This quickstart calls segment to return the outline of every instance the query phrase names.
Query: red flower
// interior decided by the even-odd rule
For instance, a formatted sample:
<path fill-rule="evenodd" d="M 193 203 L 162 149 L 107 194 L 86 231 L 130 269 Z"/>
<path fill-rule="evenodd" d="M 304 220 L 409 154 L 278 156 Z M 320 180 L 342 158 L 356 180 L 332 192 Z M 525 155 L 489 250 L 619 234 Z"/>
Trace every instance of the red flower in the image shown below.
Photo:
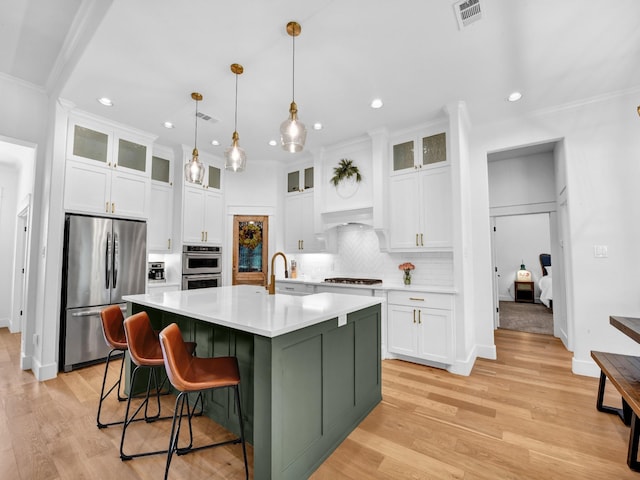
<path fill-rule="evenodd" d="M 412 263 L 408 262 L 406 262 L 404 263 L 399 265 L 398 269 L 406 271 L 407 272 L 411 270 L 415 269 L 415 267 Z"/>

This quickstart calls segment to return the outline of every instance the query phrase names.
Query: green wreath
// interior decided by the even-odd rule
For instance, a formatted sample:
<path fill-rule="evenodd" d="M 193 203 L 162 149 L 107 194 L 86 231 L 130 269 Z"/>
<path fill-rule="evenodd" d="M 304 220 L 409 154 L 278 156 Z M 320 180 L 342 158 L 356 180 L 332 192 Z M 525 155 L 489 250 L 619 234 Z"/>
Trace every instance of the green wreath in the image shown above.
<path fill-rule="evenodd" d="M 248 248 L 252 250 L 262 243 L 262 233 L 260 227 L 253 223 L 246 223 L 240 228 L 239 235 L 239 245 Z"/>
<path fill-rule="evenodd" d="M 362 176 L 357 166 L 353 164 L 353 160 L 345 159 L 340 159 L 338 166 L 334 168 L 334 175 L 330 181 L 336 188 L 341 180 L 355 176 L 356 183 L 362 181 Z"/>

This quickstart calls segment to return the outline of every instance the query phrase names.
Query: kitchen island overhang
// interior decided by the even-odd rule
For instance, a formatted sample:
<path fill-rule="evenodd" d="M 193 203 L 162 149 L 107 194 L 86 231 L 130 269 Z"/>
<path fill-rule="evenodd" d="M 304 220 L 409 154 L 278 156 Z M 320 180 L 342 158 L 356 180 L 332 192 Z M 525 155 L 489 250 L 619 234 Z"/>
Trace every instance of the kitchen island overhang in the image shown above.
<path fill-rule="evenodd" d="M 308 477 L 370 412 L 381 400 L 381 298 L 327 293 L 306 296 L 270 295 L 263 288 L 254 286 L 235 286 L 156 294 L 127 296 L 130 312 L 147 311 L 156 329 L 174 322 L 180 326 L 185 339 L 198 342 L 197 353 L 201 356 L 236 355 L 240 364 L 243 411 L 248 439 L 254 448 L 254 479 L 296 479 Z M 224 390 L 209 393 L 206 398 L 206 414 L 230 430 L 237 432 L 238 427 L 231 396 Z"/>

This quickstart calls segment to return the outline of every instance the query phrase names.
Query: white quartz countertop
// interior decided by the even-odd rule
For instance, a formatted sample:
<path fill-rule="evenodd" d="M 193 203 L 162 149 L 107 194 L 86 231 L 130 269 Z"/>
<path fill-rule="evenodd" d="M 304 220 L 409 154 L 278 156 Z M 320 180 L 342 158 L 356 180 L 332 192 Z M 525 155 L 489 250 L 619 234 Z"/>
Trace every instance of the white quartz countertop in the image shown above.
<path fill-rule="evenodd" d="M 349 313 L 382 303 L 382 299 L 375 297 L 327 293 L 321 293 L 304 296 L 297 296 L 282 294 L 269 295 L 264 287 L 243 285 L 123 296 L 125 301 L 166 311 L 208 322 L 271 338 L 298 330 Z"/>

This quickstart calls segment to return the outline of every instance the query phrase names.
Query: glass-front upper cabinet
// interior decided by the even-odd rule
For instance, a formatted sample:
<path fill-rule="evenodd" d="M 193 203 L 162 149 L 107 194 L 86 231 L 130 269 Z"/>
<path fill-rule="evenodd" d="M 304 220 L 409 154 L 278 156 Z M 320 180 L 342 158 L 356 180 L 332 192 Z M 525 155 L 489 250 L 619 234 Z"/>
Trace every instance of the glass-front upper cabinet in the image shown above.
<path fill-rule="evenodd" d="M 401 172 L 410 169 L 419 169 L 426 166 L 441 164 L 447 161 L 446 133 L 442 132 L 431 135 L 425 136 L 420 135 L 404 139 L 392 144 L 392 172 Z"/>
<path fill-rule="evenodd" d="M 221 189 L 221 169 L 215 166 L 211 165 L 207 165 L 207 175 L 208 180 L 207 182 L 208 188 Z"/>
<path fill-rule="evenodd" d="M 152 159 L 151 180 L 157 182 L 165 184 L 172 185 L 171 170 L 171 160 L 154 155 Z"/>
<path fill-rule="evenodd" d="M 296 192 L 302 192 L 306 190 L 314 188 L 314 168 L 312 166 L 293 171 L 287 173 L 287 193 Z"/>
<path fill-rule="evenodd" d="M 136 143 L 119 137 L 118 146 L 117 166 L 126 168 L 140 172 L 146 172 L 147 166 L 147 146 Z"/>
<path fill-rule="evenodd" d="M 71 123 L 69 130 L 67 149 L 67 156 L 73 159 L 83 161 L 89 160 L 97 166 L 101 164 L 110 168 L 112 160 L 112 137 L 106 129 L 102 129 L 97 125 L 90 124 Z"/>
<path fill-rule="evenodd" d="M 149 149 L 151 142 L 146 138 L 139 137 L 135 133 L 130 134 L 123 129 L 119 129 L 88 119 L 74 119 L 70 119 L 67 149 L 67 158 L 85 163 L 94 167 L 122 168 L 131 173 L 147 176 L 150 165 Z"/>

